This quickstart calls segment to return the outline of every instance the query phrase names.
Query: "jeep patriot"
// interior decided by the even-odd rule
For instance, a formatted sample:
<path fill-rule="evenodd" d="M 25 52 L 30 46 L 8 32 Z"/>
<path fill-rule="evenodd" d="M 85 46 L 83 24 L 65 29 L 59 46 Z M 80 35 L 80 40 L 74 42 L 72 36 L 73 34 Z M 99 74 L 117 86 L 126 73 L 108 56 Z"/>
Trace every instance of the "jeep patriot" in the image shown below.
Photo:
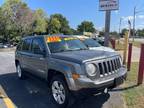
<path fill-rule="evenodd" d="M 78 39 L 71 36 L 30 36 L 23 38 L 18 45 L 15 54 L 15 62 L 17 74 L 20 79 L 23 79 L 27 73 L 28 73 L 34 76 L 37 76 L 38 78 L 46 80 L 49 86 L 51 91 L 51 96 L 54 103 L 59 107 L 63 108 L 68 104 L 71 92 L 75 92 L 78 93 L 78 92 L 83 90 L 85 91 L 89 91 L 89 93 L 99 93 L 105 91 L 107 91 L 107 89 L 111 89 L 123 83 L 127 72 L 125 66 L 123 66 L 121 57 L 118 53 L 99 50 L 89 50 L 83 42 L 82 42 Z"/>

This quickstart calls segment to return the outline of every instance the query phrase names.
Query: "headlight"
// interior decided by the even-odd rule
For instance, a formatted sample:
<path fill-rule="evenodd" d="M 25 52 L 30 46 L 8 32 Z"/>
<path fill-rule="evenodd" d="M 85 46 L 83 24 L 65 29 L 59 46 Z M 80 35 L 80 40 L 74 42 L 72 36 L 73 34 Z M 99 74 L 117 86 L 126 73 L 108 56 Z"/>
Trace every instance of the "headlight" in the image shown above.
<path fill-rule="evenodd" d="M 96 66 L 93 64 L 87 64 L 86 67 L 86 71 L 89 76 L 95 76 L 97 72 L 96 71 Z"/>

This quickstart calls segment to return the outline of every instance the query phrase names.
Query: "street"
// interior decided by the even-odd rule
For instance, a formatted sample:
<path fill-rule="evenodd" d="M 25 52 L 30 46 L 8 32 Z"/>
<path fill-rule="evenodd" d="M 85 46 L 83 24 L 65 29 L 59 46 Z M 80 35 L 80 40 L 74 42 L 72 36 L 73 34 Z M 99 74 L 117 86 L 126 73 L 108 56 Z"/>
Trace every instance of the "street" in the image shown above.
<path fill-rule="evenodd" d="M 142 38 L 135 38 L 134 40 L 142 43 L 144 42 L 144 39 Z M 130 41 L 132 41 L 133 39 L 134 38 L 130 38 Z"/>
<path fill-rule="evenodd" d="M 28 78 L 25 80 L 19 80 L 15 71 L 14 58 L 14 52 L 10 51 L 12 52 L 0 52 L 0 84 L 3 88 L 8 96 L 12 101 L 18 108 L 56 108 L 56 106 L 52 103 L 49 90 L 46 83 L 37 79 L 33 78 Z M 80 99 L 73 99 L 75 100 L 71 106 L 68 107 L 71 108 L 123 108 L 123 101 L 121 97 L 120 96 L 119 92 L 112 92 L 112 93 L 105 95 L 101 95 L 91 96 L 87 98 L 82 100 Z"/>

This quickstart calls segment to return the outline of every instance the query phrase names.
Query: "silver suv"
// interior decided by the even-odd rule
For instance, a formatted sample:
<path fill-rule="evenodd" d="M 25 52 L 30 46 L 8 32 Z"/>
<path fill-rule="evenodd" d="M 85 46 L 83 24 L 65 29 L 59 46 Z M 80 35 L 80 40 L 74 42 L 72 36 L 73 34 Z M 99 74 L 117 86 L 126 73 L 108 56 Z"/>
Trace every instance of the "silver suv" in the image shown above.
<path fill-rule="evenodd" d="M 23 79 L 27 73 L 28 73 L 34 76 L 38 76 L 38 77 L 46 80 L 51 90 L 51 94 L 52 98 L 56 105 L 57 105 L 64 108 L 68 103 L 70 98 L 70 93 L 74 92 L 78 93 L 78 91 L 84 91 L 88 93 L 92 93 L 93 94 L 105 91 L 108 89 L 111 89 L 123 83 L 123 82 L 126 77 L 126 72 L 127 74 L 126 68 L 122 65 L 122 61 L 120 55 L 115 52 L 110 52 L 99 50 L 89 50 L 84 43 L 83 43 L 78 39 L 73 37 L 67 36 L 30 36 L 32 37 L 27 37 L 22 39 L 17 48 L 15 55 L 15 60 L 16 68 L 18 75 L 19 79 Z"/>

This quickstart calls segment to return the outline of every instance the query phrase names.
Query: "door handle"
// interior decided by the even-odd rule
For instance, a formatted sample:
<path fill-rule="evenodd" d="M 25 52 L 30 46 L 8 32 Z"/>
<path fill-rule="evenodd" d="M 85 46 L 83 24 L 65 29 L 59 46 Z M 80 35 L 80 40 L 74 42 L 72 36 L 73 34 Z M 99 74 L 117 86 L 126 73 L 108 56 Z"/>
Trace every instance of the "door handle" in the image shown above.
<path fill-rule="evenodd" d="M 32 55 L 31 55 L 27 55 L 25 56 L 32 57 Z"/>
<path fill-rule="evenodd" d="M 38 59 L 43 60 L 45 59 L 41 57 L 41 58 Z"/>

